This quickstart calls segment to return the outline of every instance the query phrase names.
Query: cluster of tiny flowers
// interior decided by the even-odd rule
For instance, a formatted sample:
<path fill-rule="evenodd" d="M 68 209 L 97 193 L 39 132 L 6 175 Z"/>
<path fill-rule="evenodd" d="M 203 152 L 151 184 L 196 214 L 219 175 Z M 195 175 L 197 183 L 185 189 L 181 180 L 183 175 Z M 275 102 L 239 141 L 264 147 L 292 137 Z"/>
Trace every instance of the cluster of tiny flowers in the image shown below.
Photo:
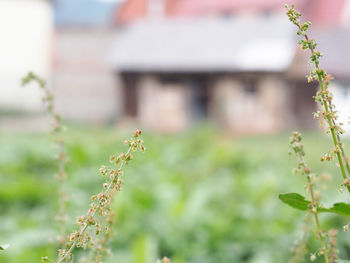
<path fill-rule="evenodd" d="M 310 258 L 311 262 L 312 261 L 316 260 L 318 256 L 330 255 L 329 256 L 330 262 L 337 262 L 339 251 L 336 247 L 337 245 L 336 239 L 338 232 L 338 231 L 334 229 L 330 229 L 328 232 L 328 233 L 323 234 L 328 238 L 327 246 L 325 248 L 321 248 L 316 251 L 315 253 L 311 253 Z"/>
<path fill-rule="evenodd" d="M 110 235 L 109 231 L 112 223 L 111 212 L 111 203 L 115 192 L 121 190 L 123 181 L 124 172 L 123 167 L 129 163 L 133 158 L 133 152 L 139 151 L 144 152 L 145 150 L 141 136 L 142 132 L 136 128 L 131 139 L 126 141 L 125 144 L 128 145 L 128 150 L 124 153 L 117 155 L 112 155 L 109 161 L 116 167 L 110 168 L 103 165 L 99 170 L 101 175 L 106 178 L 102 191 L 95 195 L 91 196 L 91 201 L 90 208 L 86 215 L 78 217 L 77 224 L 79 226 L 79 230 L 72 232 L 68 237 L 65 248 L 59 251 L 59 256 L 58 263 L 66 262 L 72 259 L 72 254 L 75 247 L 81 247 L 86 248 L 90 246 L 94 247 L 96 253 L 95 262 L 102 262 L 102 254 L 106 254 L 105 244 Z M 97 237 L 103 233 L 104 237 L 98 240 Z"/>
<path fill-rule="evenodd" d="M 326 133 L 331 134 L 334 146 L 334 149 L 329 150 L 328 152 L 321 157 L 321 161 L 331 161 L 335 157 L 338 159 L 339 165 L 343 179 L 349 178 L 350 174 L 349 158 L 345 155 L 344 147 L 340 137 L 344 132 L 342 127 L 343 123 L 339 123 L 336 109 L 332 101 L 333 100 L 333 96 L 328 88 L 331 81 L 333 79 L 331 75 L 327 73 L 324 69 L 320 68 L 320 59 L 323 55 L 320 51 L 316 50 L 317 44 L 315 40 L 308 37 L 307 32 L 311 23 L 307 22 L 301 23 L 300 20 L 301 13 L 294 9 L 294 5 L 290 6 L 286 5 L 287 12 L 286 13 L 290 21 L 297 26 L 298 30 L 297 34 L 303 38 L 298 42 L 303 50 L 311 50 L 309 64 L 311 67 L 309 75 L 307 76 L 308 82 L 314 81 L 318 81 L 320 88 L 314 97 L 316 102 L 320 103 L 322 110 L 314 113 L 314 118 L 319 119 L 321 125 L 327 124 L 326 127 Z M 350 186 L 347 187 L 350 193 Z"/>
<path fill-rule="evenodd" d="M 42 257 L 41 256 L 41 261 L 42 263 L 49 262 L 50 262 L 50 259 L 46 256 Z"/>
<path fill-rule="evenodd" d="M 320 248 L 315 252 L 310 254 L 310 261 L 315 261 L 318 257 L 322 256 L 326 257 L 326 255 L 328 260 L 328 253 L 325 247 L 323 248 L 324 247 Z M 327 260 L 326 262 L 328 262 Z"/>
<path fill-rule="evenodd" d="M 31 81 L 37 83 L 44 93 L 42 100 L 46 106 L 49 113 L 53 120 L 53 126 L 52 130 L 58 150 L 56 159 L 58 166 L 58 171 L 55 178 L 59 183 L 58 189 L 59 201 L 59 212 L 56 214 L 55 219 L 60 225 L 61 230 L 60 236 L 56 237 L 61 245 L 64 243 L 65 228 L 67 216 L 66 213 L 67 195 L 64 189 L 64 184 L 67 176 L 65 170 L 65 165 L 68 160 L 68 156 L 65 152 L 64 145 L 64 139 L 62 135 L 63 129 L 61 117 L 55 110 L 54 97 L 52 93 L 49 89 L 45 80 L 39 77 L 31 72 L 22 79 L 22 86 L 28 85 Z"/>
<path fill-rule="evenodd" d="M 312 261 L 316 260 L 317 256 L 316 258 L 316 254 L 312 253 L 310 256 L 310 260 Z"/>
<path fill-rule="evenodd" d="M 105 256 L 109 255 L 110 256 L 112 254 L 110 249 L 108 248 L 107 247 L 107 243 L 113 234 L 112 227 L 114 220 L 114 214 L 112 210 L 105 219 L 105 222 L 101 225 L 104 225 L 104 228 L 99 233 L 95 235 L 92 241 L 92 251 L 90 259 L 86 262 L 102 263 Z"/>
<path fill-rule="evenodd" d="M 301 143 L 302 137 L 300 133 L 295 131 L 296 132 L 293 132 L 291 137 L 290 138 L 290 142 L 289 144 L 291 152 L 290 150 L 289 154 L 292 154 L 293 151 L 295 154 L 299 154 L 300 153 L 303 157 L 305 154 L 304 149 L 302 144 Z"/>
<path fill-rule="evenodd" d="M 157 263 L 171 263 L 170 259 L 166 257 L 162 257 L 164 258 L 161 260 L 157 260 Z"/>
<path fill-rule="evenodd" d="M 289 143 L 290 150 L 289 154 L 291 154 L 293 151 L 295 154 L 299 159 L 298 165 L 297 166 L 293 171 L 294 174 L 298 174 L 306 176 L 310 178 L 310 179 L 314 176 L 311 172 L 311 170 L 306 164 L 303 157 L 305 156 L 304 147 L 302 143 L 301 142 L 302 138 L 300 133 L 298 132 L 293 132 L 292 136 L 290 138 L 290 145 Z"/>
<path fill-rule="evenodd" d="M 328 245 L 329 245 L 330 257 L 331 262 L 336 262 L 336 261 L 338 258 L 339 250 L 337 248 L 337 244 L 336 239 L 338 232 L 338 231 L 334 229 L 330 229 L 328 232 L 328 236 L 329 240 Z"/>

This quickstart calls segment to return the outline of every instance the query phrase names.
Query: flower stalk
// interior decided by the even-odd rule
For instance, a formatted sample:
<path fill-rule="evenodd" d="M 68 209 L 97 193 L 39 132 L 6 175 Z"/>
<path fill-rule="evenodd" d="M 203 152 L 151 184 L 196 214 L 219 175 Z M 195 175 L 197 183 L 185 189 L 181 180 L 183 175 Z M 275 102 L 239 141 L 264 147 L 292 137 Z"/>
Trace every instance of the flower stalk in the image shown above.
<path fill-rule="evenodd" d="M 144 152 L 145 150 L 141 136 L 141 131 L 136 129 L 132 138 L 124 142 L 129 146 L 127 151 L 118 155 L 118 157 L 114 155 L 110 157 L 110 162 L 119 167 L 117 168 L 108 168 L 105 166 L 100 167 L 100 174 L 104 176 L 109 176 L 103 186 L 104 190 L 99 193 L 99 194 L 91 196 L 91 201 L 90 208 L 85 216 L 78 217 L 77 223 L 80 227 L 79 231 L 74 231 L 68 236 L 69 240 L 66 244 L 67 249 L 60 249 L 57 263 L 66 262 L 71 259 L 74 248 L 79 247 L 86 247 L 90 244 L 92 240 L 91 236 L 88 232 L 89 229 L 92 229 L 96 235 L 101 235 L 101 228 L 106 228 L 104 224 L 107 220 L 111 212 L 111 203 L 114 195 L 113 193 L 121 190 L 122 184 L 122 178 L 124 174 L 123 168 L 132 160 L 132 152 L 140 151 Z"/>
<path fill-rule="evenodd" d="M 310 168 L 307 165 L 304 159 L 305 152 L 302 144 L 301 143 L 302 138 L 300 133 L 294 132 L 290 139 L 290 147 L 294 152 L 299 159 L 299 162 L 297 170 L 298 173 L 305 176 L 307 180 L 307 191 L 309 192 L 311 199 L 310 208 L 309 206 L 310 211 L 313 215 L 317 230 L 316 239 L 320 239 L 321 247 L 318 252 L 318 253 L 324 257 L 326 263 L 329 263 L 329 258 L 325 240 L 325 234 L 321 227 L 318 212 L 319 203 L 318 202 L 318 198 L 315 193 L 314 188 L 314 184 L 312 179 L 313 175 Z M 311 260 L 315 259 L 315 254 L 311 254 Z"/>
<path fill-rule="evenodd" d="M 328 128 L 326 132 L 331 134 L 332 140 L 334 147 L 332 151 L 332 155 L 336 155 L 343 180 L 346 181 L 350 175 L 350 168 L 348 159 L 346 156 L 343 144 L 340 137 L 345 132 L 341 127 L 342 124 L 337 122 L 338 117 L 336 113 L 335 107 L 332 103 L 333 95 L 329 92 L 328 87 L 332 78 L 330 74 L 327 74 L 325 70 L 320 68 L 319 64 L 320 64 L 319 60 L 323 55 L 322 53 L 316 50 L 317 42 L 313 39 L 309 38 L 306 32 L 311 24 L 310 22 L 301 23 L 299 19 L 302 14 L 294 9 L 294 4 L 290 7 L 286 4 L 287 13 L 286 13 L 292 23 L 297 26 L 298 30 L 297 34 L 303 37 L 299 42 L 300 45 L 303 50 L 309 49 L 311 53 L 309 62 L 309 66 L 314 65 L 314 68 L 311 68 L 310 73 L 307 77 L 309 82 L 316 80 L 319 84 L 320 89 L 315 96 L 315 101 L 320 103 L 323 108 L 322 115 L 318 112 L 313 115 L 325 119 L 328 126 Z M 344 184 L 350 195 L 350 185 Z M 321 160 L 325 159 L 330 160 L 334 158 L 326 158 L 323 156 Z"/>
<path fill-rule="evenodd" d="M 58 194 L 59 210 L 54 219 L 59 223 L 60 229 L 60 234 L 57 239 L 58 239 L 59 244 L 63 244 L 66 231 L 67 211 L 67 195 L 65 191 L 64 187 L 66 180 L 67 175 L 65 170 L 65 166 L 68 160 L 68 157 L 65 151 L 65 144 L 63 134 L 63 129 L 61 116 L 56 112 L 55 107 L 54 98 L 53 94 L 48 87 L 46 81 L 35 74 L 31 72 L 26 76 L 22 79 L 22 86 L 25 86 L 32 82 L 36 83 L 43 91 L 44 95 L 42 99 L 43 103 L 46 104 L 47 110 L 53 121 L 52 133 L 54 137 L 55 143 L 57 147 L 57 154 L 56 161 L 57 159 L 58 170 L 55 178 L 58 182 Z"/>

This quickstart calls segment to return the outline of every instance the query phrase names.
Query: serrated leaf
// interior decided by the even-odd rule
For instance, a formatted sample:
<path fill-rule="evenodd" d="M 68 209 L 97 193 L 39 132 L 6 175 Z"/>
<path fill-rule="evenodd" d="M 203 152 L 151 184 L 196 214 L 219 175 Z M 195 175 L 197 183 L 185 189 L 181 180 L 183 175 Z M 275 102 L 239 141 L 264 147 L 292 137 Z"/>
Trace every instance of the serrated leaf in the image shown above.
<path fill-rule="evenodd" d="M 11 246 L 8 244 L 4 244 L 6 245 L 0 245 L 0 251 L 3 250 L 5 250 L 9 248 Z"/>
<path fill-rule="evenodd" d="M 311 201 L 304 199 L 306 198 L 301 195 L 296 193 L 290 193 L 286 194 L 281 194 L 279 195 L 279 199 L 283 202 L 292 207 L 300 210 L 305 211 L 309 208 Z M 333 213 L 350 217 L 350 205 L 345 203 L 335 203 L 332 207 L 328 208 L 320 206 L 316 210 L 320 213 L 324 212 Z"/>
<path fill-rule="evenodd" d="M 296 193 L 289 193 L 285 194 L 281 194 L 279 195 L 279 199 L 283 202 L 292 207 L 300 210 L 305 211 L 308 209 L 309 205 L 311 202 L 305 199 L 306 198 L 301 195 Z"/>
<path fill-rule="evenodd" d="M 339 259 L 335 261 L 337 262 L 335 263 L 350 263 L 350 261 L 349 260 L 345 260 Z"/>

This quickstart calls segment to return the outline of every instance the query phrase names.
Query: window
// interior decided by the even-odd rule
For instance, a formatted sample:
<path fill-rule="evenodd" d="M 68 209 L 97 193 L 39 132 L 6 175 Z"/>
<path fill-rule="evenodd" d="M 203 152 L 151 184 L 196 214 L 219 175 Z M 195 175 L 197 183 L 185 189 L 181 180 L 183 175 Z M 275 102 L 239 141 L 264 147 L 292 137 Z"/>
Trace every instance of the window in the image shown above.
<path fill-rule="evenodd" d="M 258 89 L 257 88 L 257 81 L 255 80 L 250 79 L 246 79 L 244 82 L 244 89 L 247 95 L 254 96 L 258 95 L 257 94 Z"/>

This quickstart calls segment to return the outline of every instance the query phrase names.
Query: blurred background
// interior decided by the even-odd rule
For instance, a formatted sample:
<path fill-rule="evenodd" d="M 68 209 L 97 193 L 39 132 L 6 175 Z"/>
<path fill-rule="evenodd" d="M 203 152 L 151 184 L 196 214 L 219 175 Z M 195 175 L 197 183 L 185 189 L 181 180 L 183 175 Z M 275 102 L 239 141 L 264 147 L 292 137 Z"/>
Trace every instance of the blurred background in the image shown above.
<path fill-rule="evenodd" d="M 124 150 L 122 143 L 135 126 L 143 130 L 148 151 L 128 167 L 124 190 L 118 196 L 114 205 L 116 213 L 116 235 L 112 244 L 113 257 L 107 262 L 149 263 L 163 256 L 171 257 L 175 263 L 198 262 L 288 262 L 295 241 L 300 236 L 304 214 L 290 209 L 278 201 L 278 194 L 285 192 L 303 192 L 304 179 L 290 175 L 296 160 L 288 156 L 288 137 L 291 130 L 305 130 L 307 159 L 317 172 L 334 174 L 333 186 L 326 190 L 327 202 L 343 199 L 335 190 L 340 184 L 334 165 L 318 163 L 320 156 L 330 148 L 330 141 L 320 134 L 317 121 L 312 119 L 312 113 L 318 109 L 312 98 L 318 85 L 306 81 L 308 56 L 298 48 L 296 31 L 285 15 L 284 3 L 293 4 L 303 13 L 303 19 L 312 21 L 311 36 L 317 40 L 320 51 L 325 54 L 320 63 L 335 79 L 331 87 L 339 113 L 346 130 L 350 130 L 348 122 L 350 94 L 350 0 L 310 0 L 82 0 L 0 0 L 0 181 L 0 243 L 11 243 L 11 249 L 0 255 L 0 262 L 38 262 L 43 255 L 54 257 L 56 246 L 51 242 L 57 228 L 51 220 L 58 205 L 53 177 L 56 167 L 53 158 L 56 152 L 50 134 L 50 119 L 41 103 L 42 92 L 35 84 L 25 88 L 20 85 L 22 77 L 31 70 L 46 79 L 55 96 L 56 107 L 67 127 L 66 144 L 69 157 L 67 190 L 69 194 L 71 222 L 87 209 L 89 196 L 99 190 L 102 179 L 97 176 L 100 165 L 107 163 L 109 154 Z M 342 232 L 339 237 L 340 252 L 345 258 L 350 251 L 350 241 Z M 347 223 L 346 219 L 323 215 L 324 224 L 341 226 Z M 318 245 L 311 236 L 309 248 L 316 250 Z"/>

